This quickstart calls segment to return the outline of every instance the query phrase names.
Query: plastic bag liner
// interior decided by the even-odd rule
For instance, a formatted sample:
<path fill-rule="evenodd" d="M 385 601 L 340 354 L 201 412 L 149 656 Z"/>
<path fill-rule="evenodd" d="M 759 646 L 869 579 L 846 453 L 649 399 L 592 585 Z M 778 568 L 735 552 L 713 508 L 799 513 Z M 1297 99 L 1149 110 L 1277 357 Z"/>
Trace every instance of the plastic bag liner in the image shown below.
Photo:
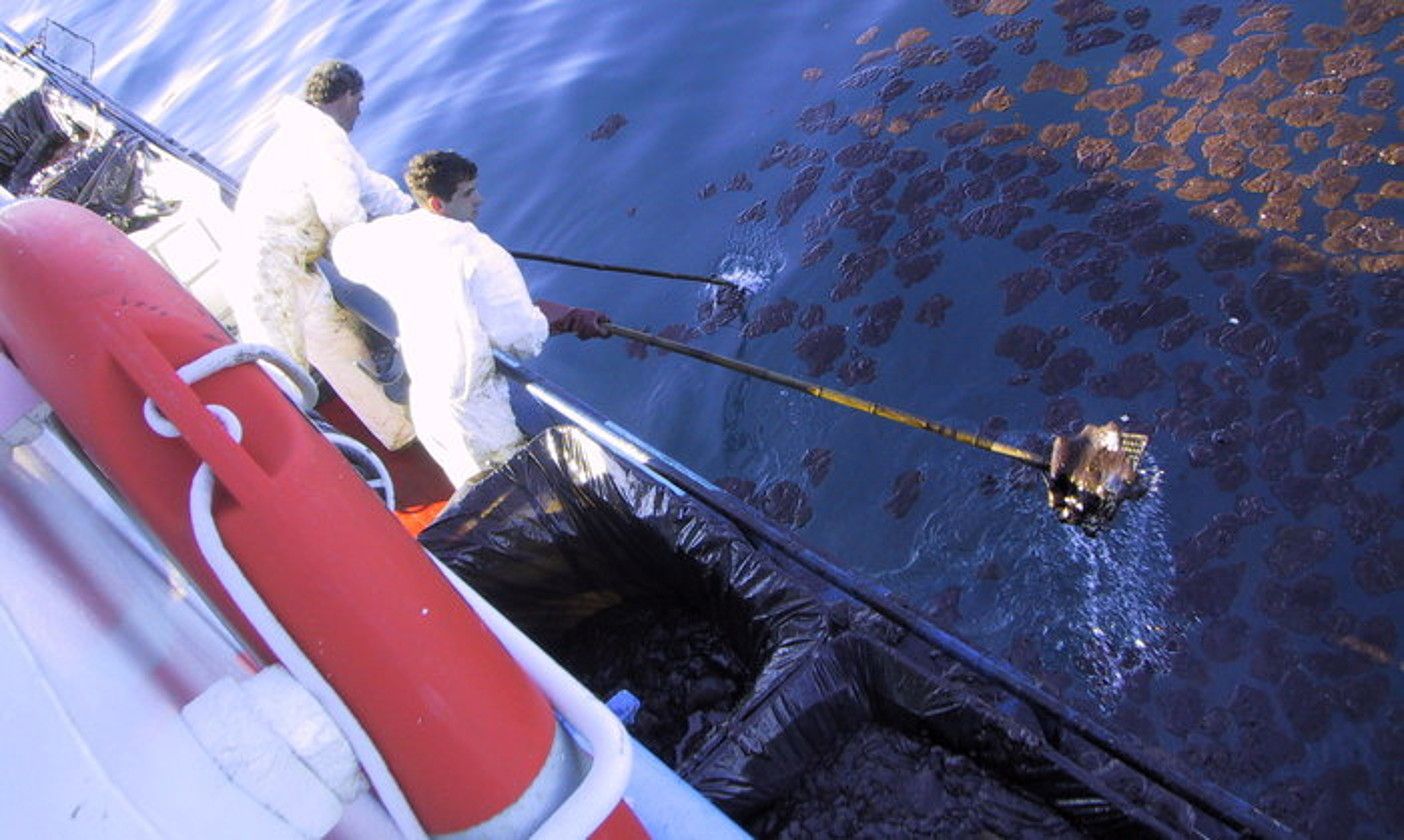
<path fill-rule="evenodd" d="M 59 149 L 69 141 L 68 136 L 63 132 L 45 104 L 43 89 L 38 88 L 11 103 L 0 116 L 0 182 L 16 195 L 25 192 L 30 179 L 38 170 L 49 163 Z"/>
<path fill-rule="evenodd" d="M 761 561 L 756 549 L 725 521 L 713 519 L 707 507 L 617 460 L 584 434 L 564 426 L 541 433 L 505 465 L 460 491 L 419 538 L 423 544 L 599 695 L 626 689 L 642 699 L 644 714 L 656 716 L 663 706 L 679 706 L 695 741 L 735 705 L 762 694 L 824 635 L 825 611 L 812 594 Z M 678 745 L 639 738 L 666 762 L 677 765 Z M 678 685 L 670 677 L 703 679 L 712 685 L 708 697 L 696 697 L 696 686 Z M 666 674 L 618 674 L 620 663 L 661 670 Z M 650 653 L 662 646 L 674 651 L 678 661 L 651 662 Z M 694 630 L 690 639 L 659 639 L 671 626 Z"/>
<path fill-rule="evenodd" d="M 144 139 L 132 132 L 121 131 L 99 145 L 85 146 L 74 158 L 58 160 L 39 172 L 33 179 L 29 192 L 79 204 L 101 215 L 125 233 L 131 233 L 149 226 L 174 209 L 175 205 L 163 205 L 147 194 L 142 183 L 147 159 L 151 154 Z"/>
<path fill-rule="evenodd" d="M 602 698 L 627 689 L 643 702 L 631 732 L 702 793 L 752 831 L 768 836 L 812 836 L 816 825 L 836 830 L 847 819 L 908 834 L 964 834 L 990 831 L 1000 835 L 1177 834 L 1159 819 L 1053 749 L 1026 707 L 985 679 L 775 550 L 753 544 L 722 513 L 637 466 L 620 461 L 576 428 L 555 426 L 538 436 L 504 466 L 459 491 L 420 541 Z M 807 824 L 819 813 L 836 822 Z M 872 801 L 853 805 L 865 790 Z"/>

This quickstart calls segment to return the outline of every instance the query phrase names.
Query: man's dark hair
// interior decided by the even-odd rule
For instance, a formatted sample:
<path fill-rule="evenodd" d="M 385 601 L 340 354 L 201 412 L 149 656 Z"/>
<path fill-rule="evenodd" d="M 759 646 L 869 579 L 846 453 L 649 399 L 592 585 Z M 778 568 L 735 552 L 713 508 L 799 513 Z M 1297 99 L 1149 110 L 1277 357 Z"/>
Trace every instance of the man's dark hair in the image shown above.
<path fill-rule="evenodd" d="M 452 151 L 434 150 L 415 155 L 409 162 L 405 174 L 405 181 L 415 199 L 425 204 L 430 196 L 449 201 L 460 183 L 477 177 L 477 167 L 475 163 Z"/>
<path fill-rule="evenodd" d="M 356 68 L 345 62 L 337 60 L 327 60 L 313 68 L 304 83 L 303 99 L 311 105 L 322 105 L 334 101 L 349 92 L 353 93 L 363 90 L 364 85 L 362 76 Z"/>

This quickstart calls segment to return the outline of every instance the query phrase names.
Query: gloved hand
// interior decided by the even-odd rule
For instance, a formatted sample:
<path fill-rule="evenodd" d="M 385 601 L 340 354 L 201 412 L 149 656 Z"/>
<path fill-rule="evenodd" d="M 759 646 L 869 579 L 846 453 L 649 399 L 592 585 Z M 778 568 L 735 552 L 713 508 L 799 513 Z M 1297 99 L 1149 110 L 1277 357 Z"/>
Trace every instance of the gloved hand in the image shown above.
<path fill-rule="evenodd" d="M 551 335 L 570 332 L 582 339 L 609 337 L 610 333 L 607 326 L 609 319 L 603 312 L 583 307 L 573 307 L 552 301 L 539 300 L 534 302 L 547 318 Z"/>

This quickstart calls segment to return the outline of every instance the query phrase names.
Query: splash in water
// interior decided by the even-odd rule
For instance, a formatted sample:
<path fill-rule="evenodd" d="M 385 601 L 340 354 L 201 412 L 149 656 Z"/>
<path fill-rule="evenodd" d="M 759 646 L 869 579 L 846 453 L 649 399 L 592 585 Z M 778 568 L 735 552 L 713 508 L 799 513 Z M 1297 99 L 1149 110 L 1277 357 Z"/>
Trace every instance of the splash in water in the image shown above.
<path fill-rule="evenodd" d="M 746 294 L 753 295 L 763 291 L 785 266 L 784 255 L 780 248 L 774 230 L 753 226 L 735 228 L 730 237 L 726 254 L 719 261 L 716 274 L 719 278 L 734 283 Z"/>
<path fill-rule="evenodd" d="M 1076 573 L 1080 599 L 1071 613 L 1069 624 L 1081 644 L 1073 653 L 1076 664 L 1085 675 L 1092 693 L 1105 707 L 1115 703 L 1129 677 L 1141 670 L 1159 671 L 1167 664 L 1169 641 L 1177 629 L 1165 606 L 1172 592 L 1174 566 L 1167 538 L 1160 470 L 1147 463 L 1147 479 L 1151 489 L 1143 499 L 1123 506 L 1119 523 L 1094 539 L 1073 528 L 1060 528 L 1064 558 Z"/>
<path fill-rule="evenodd" d="M 784 257 L 777 243 L 774 231 L 752 227 L 733 230 L 725 255 L 719 261 L 716 276 L 735 285 L 729 286 L 711 286 L 706 299 L 698 308 L 699 325 L 702 332 L 712 333 L 724 325 L 744 317 L 748 300 L 763 291 L 784 266 Z"/>
<path fill-rule="evenodd" d="M 1021 666 L 1048 673 L 1075 673 L 1091 698 L 1105 709 L 1114 706 L 1130 677 L 1141 670 L 1156 671 L 1167 665 L 1171 642 L 1182 629 L 1168 607 L 1174 576 L 1160 474 L 1149 455 L 1144 465 L 1151 488 L 1145 497 L 1124 505 L 1115 524 L 1094 538 L 1056 521 L 1046 507 L 1042 481 L 1023 467 L 997 475 L 987 471 L 988 463 L 963 454 L 942 464 L 943 480 L 927 482 L 927 491 L 941 498 L 924 500 L 932 511 L 901 567 L 875 573 L 909 598 L 923 603 L 935 618 L 986 649 L 1003 650 Z"/>

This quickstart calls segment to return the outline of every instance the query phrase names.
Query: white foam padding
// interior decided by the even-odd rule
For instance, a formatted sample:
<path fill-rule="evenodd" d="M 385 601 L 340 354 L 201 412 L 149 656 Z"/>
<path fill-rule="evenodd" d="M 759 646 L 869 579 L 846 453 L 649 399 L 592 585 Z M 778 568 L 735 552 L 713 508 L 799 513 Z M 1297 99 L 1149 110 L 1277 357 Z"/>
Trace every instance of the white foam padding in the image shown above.
<path fill-rule="evenodd" d="M 345 803 L 350 803 L 369 787 L 350 744 L 317 700 L 280 665 L 274 665 L 266 668 L 240 686 L 251 701 L 256 711 L 291 747 L 296 755 Z"/>
<path fill-rule="evenodd" d="M 329 832 L 340 819 L 343 809 L 341 801 L 294 752 L 292 748 L 257 712 L 248 696 L 233 679 L 225 677 L 209 687 L 182 709 L 182 717 L 196 738 L 228 777 L 242 790 L 305 837 L 320 838 Z"/>

